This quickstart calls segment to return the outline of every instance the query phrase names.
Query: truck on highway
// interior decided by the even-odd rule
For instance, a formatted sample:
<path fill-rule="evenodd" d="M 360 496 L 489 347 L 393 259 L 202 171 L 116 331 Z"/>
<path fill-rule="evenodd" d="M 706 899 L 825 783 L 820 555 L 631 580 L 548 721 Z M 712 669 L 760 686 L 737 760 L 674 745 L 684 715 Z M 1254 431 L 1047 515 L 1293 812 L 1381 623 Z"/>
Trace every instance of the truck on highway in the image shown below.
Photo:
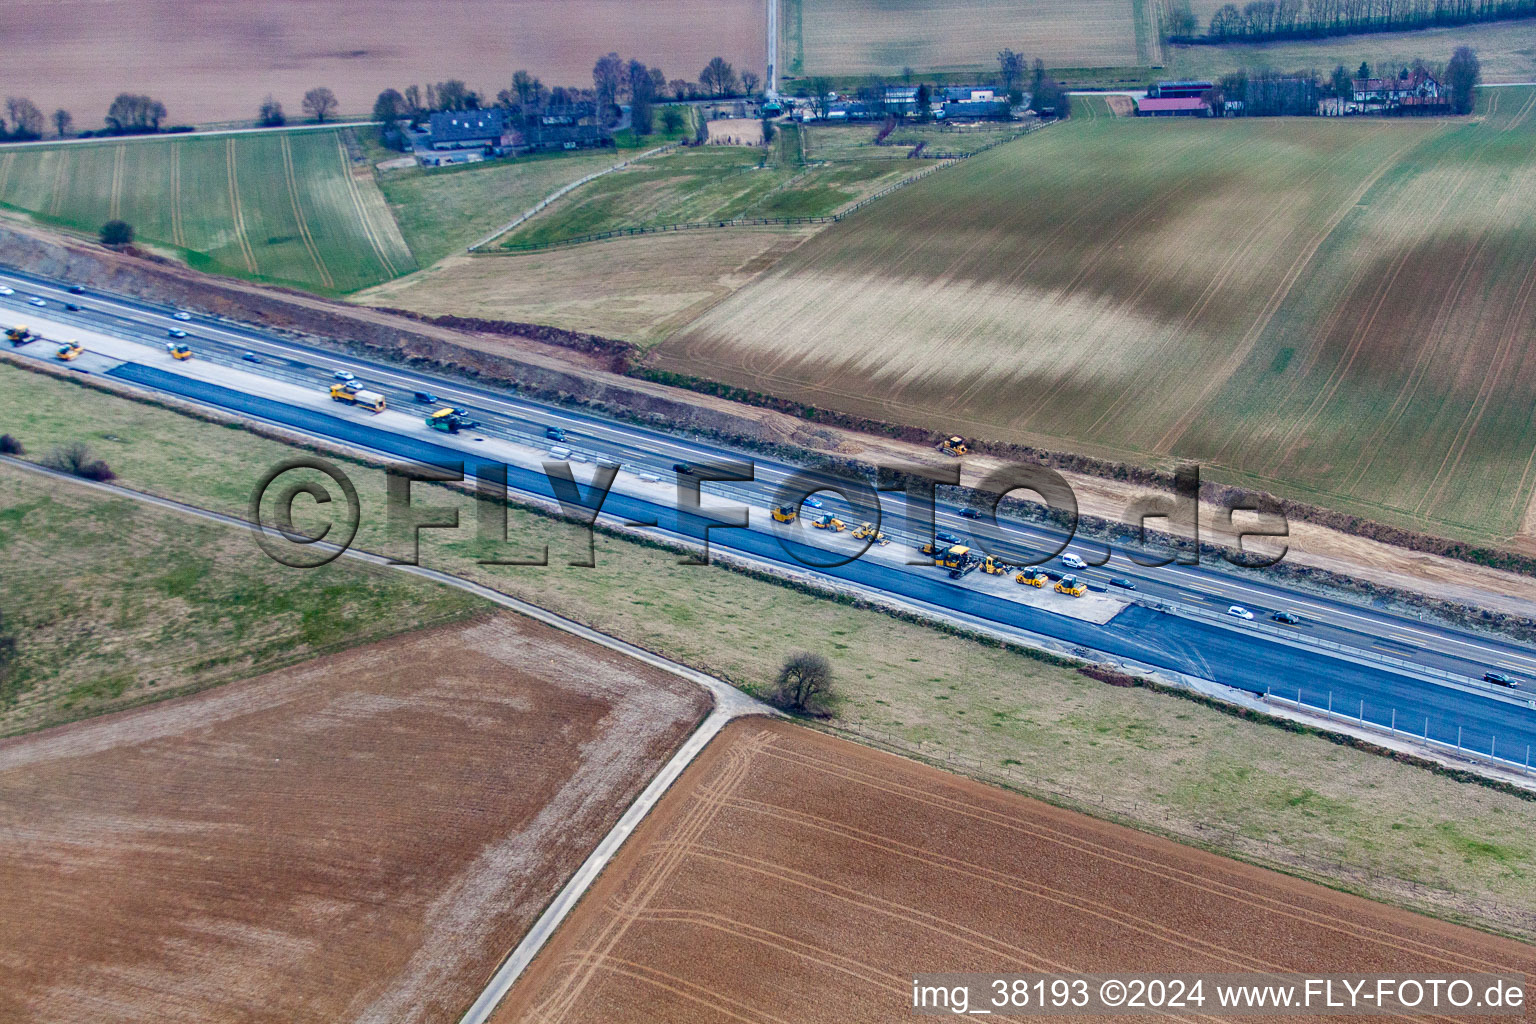
<path fill-rule="evenodd" d="M 375 413 L 383 412 L 386 406 L 386 401 L 383 395 L 367 390 L 350 391 L 344 384 L 337 383 L 331 386 L 329 394 L 333 400 L 355 405 Z"/>

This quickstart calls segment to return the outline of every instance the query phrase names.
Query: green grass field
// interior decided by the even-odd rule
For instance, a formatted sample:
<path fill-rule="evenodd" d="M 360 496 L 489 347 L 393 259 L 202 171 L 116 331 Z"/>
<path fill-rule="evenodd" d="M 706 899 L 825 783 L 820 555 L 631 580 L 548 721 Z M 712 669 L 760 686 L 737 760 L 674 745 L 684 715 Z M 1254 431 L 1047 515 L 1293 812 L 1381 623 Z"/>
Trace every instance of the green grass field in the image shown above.
<path fill-rule="evenodd" d="M 982 762 L 992 772 L 1010 764 L 1023 790 L 1057 796 L 1090 810 L 1360 892 L 1526 935 L 1536 896 L 1524 868 L 1536 854 L 1536 804 L 1322 740 L 1231 717 L 1211 708 L 1149 691 L 1105 686 L 1059 666 L 718 568 L 681 565 L 676 553 L 599 535 L 594 569 L 566 565 L 578 550 L 567 527 L 515 508 L 509 511 L 509 533 L 521 554 L 550 543 L 549 567 L 483 566 L 474 561 L 491 553 L 476 542 L 471 499 L 420 486 L 415 502 L 459 508 L 463 529 L 422 533 L 422 564 L 460 574 L 744 686 L 764 687 L 791 649 L 812 649 L 830 658 L 840 694 L 839 721 L 853 721 Z M 284 445 L 151 406 L 80 389 L 76 384 L 0 364 L 0 429 L 19 435 L 35 453 L 63 440 L 83 438 L 110 460 L 126 485 L 241 515 L 262 469 L 294 453 Z M 360 547 L 385 551 L 383 472 L 342 461 L 360 493 L 363 514 Z M 188 571 L 180 562 L 155 562 L 152 548 L 139 551 L 147 580 Z M 255 550 L 246 544 L 254 587 L 263 579 Z M 77 410 L 89 404 L 89 427 L 83 427 Z"/>
<path fill-rule="evenodd" d="M 829 407 L 940 429 L 1144 462 L 1197 459 L 1215 476 L 1439 534 L 1505 541 L 1520 530 L 1536 483 L 1536 352 L 1526 343 L 1536 325 L 1536 91 L 1511 88 L 1485 91 L 1481 116 L 1467 120 L 1267 119 L 1169 122 L 1105 117 L 1095 104 L 1072 121 L 977 156 L 821 234 L 658 349 L 661 365 Z"/>
<path fill-rule="evenodd" d="M 0 576 L 0 604 L 5 608 L 4 631 L 16 640 L 16 661 L 0 681 L 0 735 L 13 734 L 243 678 L 339 648 L 369 642 L 410 628 L 464 617 L 484 607 L 481 602 L 453 589 L 343 561 L 312 571 L 288 570 L 261 556 L 241 530 L 191 519 L 0 465 L 0 555 L 14 568 Z M 100 441 L 95 449 L 110 457 L 110 442 Z"/>
<path fill-rule="evenodd" d="M 849 129 L 825 154 L 815 145 L 816 131 L 808 131 L 803 149 L 797 127 L 781 130 L 765 161 L 762 147 L 713 145 L 675 150 L 585 184 L 498 240 L 508 248 L 561 240 L 618 229 L 760 217 L 821 217 L 932 165 L 930 161 L 905 159 L 907 149 L 854 144 L 852 132 L 872 141 L 876 128 Z"/>
<path fill-rule="evenodd" d="M 8 149 L 0 154 L 0 202 L 50 221 L 93 234 L 108 219 L 121 218 L 131 223 L 142 241 L 183 250 L 192 266 L 218 273 L 283 282 L 331 294 L 352 291 L 414 270 L 417 265 L 366 166 L 353 165 L 341 131 L 317 131 L 182 139 L 160 138 Z"/>

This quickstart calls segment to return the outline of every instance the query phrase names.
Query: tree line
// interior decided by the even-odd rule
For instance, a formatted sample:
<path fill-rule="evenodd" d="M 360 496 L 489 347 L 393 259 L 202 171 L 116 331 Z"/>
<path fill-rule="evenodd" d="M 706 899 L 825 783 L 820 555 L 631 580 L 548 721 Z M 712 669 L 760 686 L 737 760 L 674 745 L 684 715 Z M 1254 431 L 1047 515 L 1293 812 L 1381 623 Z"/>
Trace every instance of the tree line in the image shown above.
<path fill-rule="evenodd" d="M 1536 0 L 1251 0 L 1241 6 L 1228 2 L 1213 12 L 1204 35 L 1197 33 L 1198 25 L 1187 0 L 1176 0 L 1168 20 L 1168 42 L 1196 44 L 1318 38 L 1339 35 L 1447 26 L 1536 16 Z"/>
<path fill-rule="evenodd" d="M 104 118 L 104 128 L 99 131 L 81 131 L 77 137 L 108 136 L 155 133 L 162 131 L 192 131 L 191 126 L 177 126 L 167 129 L 160 127 L 168 114 L 163 104 L 146 95 L 123 93 L 114 98 Z M 50 125 L 57 138 L 70 137 L 75 118 L 62 107 L 46 117 L 40 108 L 28 98 L 15 96 L 6 98 L 4 117 L 0 119 L 0 139 L 8 141 L 30 141 L 43 139 Z"/>
<path fill-rule="evenodd" d="M 1029 106 L 1036 114 L 1070 117 L 1070 97 L 1066 88 L 1047 75 L 1044 60 L 1037 58 L 1031 66 L 1022 54 L 1009 49 L 998 52 L 998 75 L 988 85 L 1015 107 L 1023 102 L 1025 85 L 1029 91 Z M 888 90 L 897 82 L 878 76 L 868 76 L 853 87 L 852 97 L 875 113 L 899 113 L 898 105 L 887 100 Z M 832 79 L 817 75 L 798 85 L 795 94 L 810 100 L 819 117 L 826 118 L 836 95 Z M 930 105 L 940 89 L 925 82 L 918 82 L 914 99 L 916 120 L 931 121 Z M 915 76 L 912 68 L 905 68 L 901 78 L 901 85 L 911 86 Z"/>
<path fill-rule="evenodd" d="M 386 89 L 378 95 L 373 108 L 373 118 L 383 124 L 385 135 L 398 134 L 398 126 L 438 112 L 500 108 L 515 119 L 534 117 L 552 110 L 567 110 L 589 103 L 599 124 L 609 128 L 619 123 L 621 104 L 629 104 L 632 129 L 637 136 L 653 135 L 657 124 L 657 105 L 666 102 L 756 95 L 763 81 L 754 71 L 739 71 L 721 57 L 713 57 L 700 72 L 697 80 L 668 79 L 661 68 L 649 66 L 637 59 L 624 59 L 615 51 L 597 58 L 592 71 L 592 86 L 548 86 L 524 68 L 514 72 L 509 87 L 498 91 L 494 98 L 486 97 L 459 80 Z M 681 112 L 668 107 L 660 112 L 662 130 L 672 134 L 682 129 L 685 118 Z"/>
<path fill-rule="evenodd" d="M 1239 71 L 1226 75 L 1203 97 L 1215 111 L 1237 116 L 1313 116 L 1319 114 L 1321 100 L 1332 99 L 1348 102 L 1353 100 L 1353 79 L 1407 80 L 1419 73 L 1427 73 L 1439 82 L 1452 113 L 1470 114 L 1475 103 L 1475 91 L 1480 78 L 1480 63 L 1471 47 L 1462 46 L 1455 50 L 1449 62 L 1442 67 L 1432 66 L 1421 60 L 1401 68 L 1381 67 L 1373 70 L 1367 62 L 1362 62 L 1353 73 L 1343 65 L 1338 66 L 1325 79 L 1314 71 L 1287 74 L 1268 70 Z"/>

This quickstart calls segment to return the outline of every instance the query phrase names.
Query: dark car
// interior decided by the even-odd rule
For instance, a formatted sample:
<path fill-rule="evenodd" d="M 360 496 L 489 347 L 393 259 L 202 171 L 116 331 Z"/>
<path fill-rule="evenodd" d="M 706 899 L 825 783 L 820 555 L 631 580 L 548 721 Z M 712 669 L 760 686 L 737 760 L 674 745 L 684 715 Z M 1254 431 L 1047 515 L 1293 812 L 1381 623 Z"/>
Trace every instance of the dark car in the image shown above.
<path fill-rule="evenodd" d="M 961 541 L 959 537 L 946 532 L 937 532 L 935 536 L 937 540 L 946 544 L 951 545 L 961 544 Z"/>
<path fill-rule="evenodd" d="M 424 404 L 436 404 L 438 400 L 436 396 L 429 392 L 423 391 L 414 391 L 414 398 L 416 402 Z"/>
<path fill-rule="evenodd" d="M 961 508 L 958 514 L 963 518 L 973 520 L 977 520 L 981 518 L 981 513 L 977 510 L 971 507 Z"/>
<path fill-rule="evenodd" d="M 1272 620 L 1284 624 L 1288 624 L 1292 625 L 1299 624 L 1300 618 L 1294 614 L 1286 611 L 1280 611 L 1271 616 Z"/>
<path fill-rule="evenodd" d="M 72 294 L 85 294 L 85 289 L 82 285 L 75 284 L 68 286 L 67 291 Z"/>
<path fill-rule="evenodd" d="M 680 475 L 692 475 L 695 471 L 693 467 L 688 463 L 684 462 L 673 464 L 673 470 Z"/>
<path fill-rule="evenodd" d="M 72 311 L 76 312 L 81 311 L 82 307 L 75 303 L 69 302 L 65 304 L 65 309 L 68 311 Z"/>
<path fill-rule="evenodd" d="M 566 433 L 562 428 L 550 426 L 552 427 L 546 427 L 546 438 L 555 441 L 562 442 L 566 440 Z"/>
<path fill-rule="evenodd" d="M 252 352 L 245 352 L 242 357 L 242 360 L 252 363 L 261 363 L 262 361 L 256 353 Z"/>
<path fill-rule="evenodd" d="M 1110 585 L 1128 590 L 1136 590 L 1136 584 L 1132 581 L 1123 577 L 1114 577 L 1109 580 Z"/>
<path fill-rule="evenodd" d="M 1498 685 L 1510 688 L 1519 688 L 1519 682 L 1515 679 L 1503 673 L 1497 672 L 1488 672 L 1483 676 L 1484 680 Z"/>

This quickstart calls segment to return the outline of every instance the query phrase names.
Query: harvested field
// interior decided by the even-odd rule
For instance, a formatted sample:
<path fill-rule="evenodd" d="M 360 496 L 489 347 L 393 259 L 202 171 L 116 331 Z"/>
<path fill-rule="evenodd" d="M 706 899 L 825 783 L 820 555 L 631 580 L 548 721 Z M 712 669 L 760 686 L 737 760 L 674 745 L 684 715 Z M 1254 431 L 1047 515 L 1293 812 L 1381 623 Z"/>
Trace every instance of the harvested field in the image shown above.
<path fill-rule="evenodd" d="M 365 114 L 382 88 L 457 78 L 491 96 L 507 86 L 514 69 L 525 68 L 549 85 L 590 86 L 593 61 L 612 49 L 662 67 L 670 78 L 693 78 L 717 53 L 740 68 L 764 72 L 766 14 L 759 0 L 699 3 L 688 0 L 587 0 L 574 4 L 543 0 L 472 0 L 445 6 L 398 0 L 374 0 L 363 18 L 348 0 L 198 0 L 151 0 L 127 5 L 109 0 L 76 0 L 50 5 L 7 0 L 0 7 L 12 77 L 45 111 L 64 106 L 74 112 L 78 127 L 97 127 L 114 95 L 123 90 L 149 92 L 166 103 L 173 123 L 194 123 L 253 118 L 263 96 L 270 92 L 297 118 L 304 91 L 319 84 L 333 88 L 345 113 Z"/>
<path fill-rule="evenodd" d="M 353 301 L 435 315 L 449 314 L 545 324 L 650 346 L 697 317 L 791 251 L 816 229 L 809 227 L 748 227 L 620 238 L 591 244 L 491 257 L 451 256 L 425 271 L 354 295 Z"/>
<path fill-rule="evenodd" d="M 1154 32 L 1138 32 L 1143 7 L 1152 7 L 1148 0 L 944 0 L 922 4 L 888 0 L 784 0 L 781 59 L 790 75 L 900 75 L 907 67 L 919 72 L 996 71 L 998 50 L 1007 46 L 1054 67 L 1102 67 L 1148 63 L 1146 49 L 1156 45 Z"/>
<path fill-rule="evenodd" d="M 1519 530 L 1536 481 L 1528 456 L 1536 444 L 1536 353 L 1519 342 L 1536 328 L 1536 164 L 1528 158 L 1536 132 L 1536 91 L 1513 88 L 1486 91 L 1481 116 L 1460 121 L 1268 119 L 1173 123 L 1086 116 L 980 155 L 828 230 L 659 348 L 658 365 L 832 408 L 898 422 L 1145 463 L 1195 458 L 1214 476 L 1439 535 L 1504 543 Z"/>
<path fill-rule="evenodd" d="M 0 960 L 8 983 L 0 991 L 0 1017 L 8 1021 L 85 1020 L 109 1009 L 115 1021 L 439 1021 L 457 1019 L 485 978 L 704 712 L 708 701 L 693 685 L 518 617 L 501 616 L 468 625 L 414 633 L 182 700 L 0 744 Z"/>
<path fill-rule="evenodd" d="M 93 235 L 107 219 L 122 218 L 133 225 L 139 240 L 181 250 L 194 268 L 223 274 L 271 280 L 329 293 L 350 291 L 415 270 L 415 261 L 366 164 L 356 164 L 349 152 L 350 130 L 318 130 L 292 133 L 183 138 L 144 138 L 110 142 L 18 148 L 0 151 L 0 202 Z"/>
<path fill-rule="evenodd" d="M 807 1022 L 908 1020 L 913 972 L 1360 972 L 1494 971 L 1530 975 L 1536 954 L 1529 946 L 1429 920 L 1062 810 L 786 723 L 743 721 L 730 725 L 673 788 L 503 1004 L 494 1022 L 769 1020 Z"/>

